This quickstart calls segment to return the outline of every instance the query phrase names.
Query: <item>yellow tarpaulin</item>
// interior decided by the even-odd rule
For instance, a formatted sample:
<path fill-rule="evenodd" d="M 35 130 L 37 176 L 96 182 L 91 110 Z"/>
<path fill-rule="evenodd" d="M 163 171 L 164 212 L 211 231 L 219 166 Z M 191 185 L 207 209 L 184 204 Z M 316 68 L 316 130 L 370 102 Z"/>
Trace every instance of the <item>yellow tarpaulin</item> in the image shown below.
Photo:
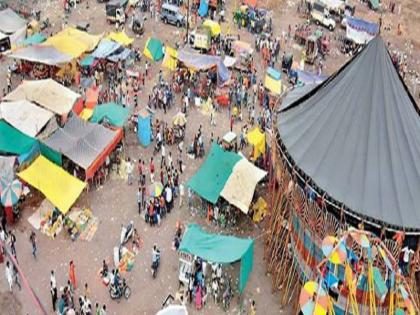
<path fill-rule="evenodd" d="M 49 45 L 54 47 L 61 52 L 70 55 L 75 58 L 80 57 L 83 53 L 88 52 L 94 50 L 102 36 L 100 35 L 91 35 L 85 32 L 76 29 L 71 27 L 69 27 L 54 35 L 46 40 L 44 44 Z"/>
<path fill-rule="evenodd" d="M 166 46 L 165 49 L 165 56 L 162 65 L 167 68 L 173 71 L 176 69 L 177 65 L 177 59 L 178 55 L 176 50 L 170 47 Z"/>
<path fill-rule="evenodd" d="M 85 108 L 84 108 L 80 114 L 79 117 L 86 121 L 87 121 L 92 117 L 93 113 L 93 109 Z"/>
<path fill-rule="evenodd" d="M 203 22 L 203 26 L 205 26 L 209 28 L 211 32 L 211 36 L 213 37 L 218 36 L 221 32 L 221 28 L 220 24 L 216 22 L 209 19 L 208 19 Z"/>
<path fill-rule="evenodd" d="M 107 39 L 114 41 L 124 46 L 128 46 L 134 42 L 134 39 L 129 37 L 124 31 L 116 33 L 117 32 L 111 32 L 107 37 Z"/>
<path fill-rule="evenodd" d="M 82 192 L 86 185 L 85 183 L 74 177 L 55 164 L 51 162 L 41 155 L 26 169 L 18 174 L 19 177 L 33 187 L 41 191 L 52 204 L 56 207 L 64 214 L 66 214 Z"/>
<path fill-rule="evenodd" d="M 253 158 L 256 159 L 262 154 L 265 154 L 266 144 L 265 133 L 262 133 L 258 127 L 255 127 L 254 129 L 247 133 L 247 141 L 254 147 Z"/>
<path fill-rule="evenodd" d="M 265 88 L 266 88 L 273 93 L 279 95 L 281 94 L 282 88 L 281 80 L 276 80 L 267 74 L 265 77 L 265 81 L 264 84 Z"/>

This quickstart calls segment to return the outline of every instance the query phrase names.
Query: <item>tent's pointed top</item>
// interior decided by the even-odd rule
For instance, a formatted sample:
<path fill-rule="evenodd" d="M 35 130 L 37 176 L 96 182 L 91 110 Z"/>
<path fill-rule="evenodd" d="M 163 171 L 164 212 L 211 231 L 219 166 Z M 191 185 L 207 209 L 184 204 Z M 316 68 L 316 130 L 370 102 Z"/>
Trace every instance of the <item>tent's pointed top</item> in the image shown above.
<path fill-rule="evenodd" d="M 315 184 L 337 201 L 343 203 L 354 212 L 367 219 L 380 221 L 395 226 L 420 230 L 420 213 L 418 209 L 420 198 L 420 121 L 414 101 L 393 65 L 391 58 L 381 37 L 377 36 L 358 54 L 329 79 L 313 90 L 284 109 L 279 118 L 279 130 L 281 139 L 296 166 L 313 180 Z"/>

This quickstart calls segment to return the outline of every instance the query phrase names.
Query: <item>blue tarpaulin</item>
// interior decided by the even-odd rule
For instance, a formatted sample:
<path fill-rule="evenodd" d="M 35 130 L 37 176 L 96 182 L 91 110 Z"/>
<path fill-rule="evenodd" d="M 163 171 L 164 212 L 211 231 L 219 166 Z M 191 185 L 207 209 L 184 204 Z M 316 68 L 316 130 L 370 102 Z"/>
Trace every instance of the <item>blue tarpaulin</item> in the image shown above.
<path fill-rule="evenodd" d="M 151 117 L 148 113 L 144 112 L 144 113 L 138 115 L 138 128 L 137 133 L 140 144 L 144 147 L 148 147 L 150 145 L 151 141 Z"/>
<path fill-rule="evenodd" d="M 267 74 L 271 76 L 272 78 L 276 80 L 280 80 L 281 78 L 281 73 L 273 68 L 269 67 L 268 66 L 267 73 Z"/>
<path fill-rule="evenodd" d="M 347 25 L 356 30 L 365 32 L 373 36 L 377 35 L 379 31 L 379 26 L 378 24 L 369 22 L 362 19 L 358 19 L 353 17 L 347 16 L 346 15 Z"/>
<path fill-rule="evenodd" d="M 189 68 L 193 68 L 197 70 L 207 70 L 217 65 L 218 75 L 221 82 L 227 82 L 230 78 L 230 72 L 224 64 L 222 58 L 218 56 L 209 55 L 205 55 L 184 50 L 180 50 L 182 51 L 178 51 L 178 60 L 183 63 Z"/>
<path fill-rule="evenodd" d="M 127 59 L 130 55 L 132 50 L 125 48 L 119 52 L 117 52 L 107 57 L 108 60 L 112 62 L 118 62 L 118 61 Z"/>
<path fill-rule="evenodd" d="M 327 76 L 314 74 L 310 72 L 306 71 L 296 70 L 297 74 L 298 74 L 298 78 L 302 83 L 307 84 L 319 84 L 326 80 L 328 78 Z"/>
<path fill-rule="evenodd" d="M 206 16 L 208 14 L 209 6 L 209 0 L 201 0 L 200 5 L 198 12 L 198 14 L 202 17 Z"/>
<path fill-rule="evenodd" d="M 80 65 L 83 67 L 88 67 L 92 65 L 94 63 L 95 59 L 92 55 L 87 55 L 80 61 Z"/>
<path fill-rule="evenodd" d="M 43 35 L 39 33 L 36 33 L 32 35 L 19 42 L 18 41 L 18 45 L 25 46 L 30 46 L 35 44 L 39 44 L 45 41 L 46 39 L 47 38 Z"/>
<path fill-rule="evenodd" d="M 121 45 L 113 41 L 106 39 L 102 39 L 95 50 L 92 54 L 93 57 L 100 59 L 105 58 L 117 51 L 121 46 Z"/>

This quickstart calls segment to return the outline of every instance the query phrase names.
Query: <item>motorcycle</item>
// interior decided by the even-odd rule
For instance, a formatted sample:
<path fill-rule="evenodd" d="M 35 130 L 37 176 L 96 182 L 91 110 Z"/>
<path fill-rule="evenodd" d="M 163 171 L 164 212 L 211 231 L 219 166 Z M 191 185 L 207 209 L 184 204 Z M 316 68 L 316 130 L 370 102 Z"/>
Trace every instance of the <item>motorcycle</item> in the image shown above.
<path fill-rule="evenodd" d="M 118 287 L 117 289 L 113 283 L 112 282 L 109 286 L 109 292 L 111 299 L 116 300 L 116 299 L 120 299 L 123 295 L 127 301 L 131 294 L 131 290 L 129 286 L 126 284 L 126 280 L 124 279 L 122 279 L 119 283 Z"/>
<path fill-rule="evenodd" d="M 134 224 L 131 220 L 127 227 L 122 226 L 120 238 L 120 245 L 123 245 L 127 243 L 133 235 L 134 231 Z"/>
<path fill-rule="evenodd" d="M 161 250 L 157 249 L 155 251 L 155 257 L 152 258 L 152 266 L 151 264 L 152 276 L 154 278 L 156 278 L 158 268 L 160 264 L 160 251 Z"/>

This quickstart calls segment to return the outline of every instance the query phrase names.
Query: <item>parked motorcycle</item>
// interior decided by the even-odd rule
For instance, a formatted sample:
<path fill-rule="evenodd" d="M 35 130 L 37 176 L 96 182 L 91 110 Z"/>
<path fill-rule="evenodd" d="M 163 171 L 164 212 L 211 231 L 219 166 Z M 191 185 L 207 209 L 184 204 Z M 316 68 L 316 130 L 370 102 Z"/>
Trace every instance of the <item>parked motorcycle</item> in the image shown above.
<path fill-rule="evenodd" d="M 126 280 L 124 279 L 122 279 L 119 283 L 118 287 L 117 289 L 113 283 L 110 283 L 109 288 L 109 292 L 111 299 L 116 300 L 116 299 L 120 299 L 123 295 L 127 300 L 129 298 L 131 294 L 131 290 L 129 286 L 126 284 Z"/>
<path fill-rule="evenodd" d="M 120 238 L 120 245 L 123 245 L 127 243 L 133 235 L 134 231 L 134 224 L 131 220 L 127 227 L 122 226 Z"/>

